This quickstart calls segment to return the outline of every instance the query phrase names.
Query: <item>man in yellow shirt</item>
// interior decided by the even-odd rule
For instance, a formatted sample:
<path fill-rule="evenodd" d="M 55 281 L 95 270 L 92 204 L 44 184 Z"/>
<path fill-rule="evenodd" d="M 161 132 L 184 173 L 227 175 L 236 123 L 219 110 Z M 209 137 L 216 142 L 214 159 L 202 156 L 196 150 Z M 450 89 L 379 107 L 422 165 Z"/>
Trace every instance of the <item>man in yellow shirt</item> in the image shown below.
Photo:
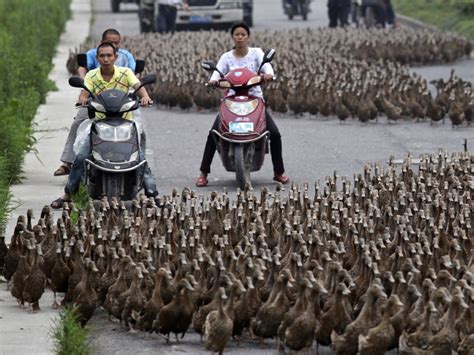
<path fill-rule="evenodd" d="M 106 90 L 113 89 L 128 92 L 130 88 L 136 89 L 140 86 L 140 82 L 129 68 L 121 67 L 116 67 L 114 64 L 117 57 L 116 49 L 112 43 L 108 42 L 104 42 L 97 47 L 97 58 L 100 64 L 99 68 L 89 71 L 84 78 L 84 84 L 95 96 Z M 77 192 L 83 175 L 84 167 L 84 161 L 88 157 L 90 148 L 88 144 L 84 144 L 81 150 L 75 159 L 65 189 L 65 194 L 51 203 L 51 207 L 56 208 L 62 208 L 64 201 L 71 201 L 71 194 Z M 148 166 L 147 165 L 144 176 L 144 184 L 145 194 L 149 197 L 156 198 L 158 194 L 155 181 Z M 141 87 L 136 93 L 140 99 L 140 104 L 144 106 L 152 105 L 153 103 L 145 88 Z M 89 95 L 88 91 L 82 90 L 77 101 L 83 106 L 88 105 Z M 133 118 L 131 112 L 128 112 L 125 118 L 129 119 Z M 98 112 L 96 118 L 101 118 Z"/>

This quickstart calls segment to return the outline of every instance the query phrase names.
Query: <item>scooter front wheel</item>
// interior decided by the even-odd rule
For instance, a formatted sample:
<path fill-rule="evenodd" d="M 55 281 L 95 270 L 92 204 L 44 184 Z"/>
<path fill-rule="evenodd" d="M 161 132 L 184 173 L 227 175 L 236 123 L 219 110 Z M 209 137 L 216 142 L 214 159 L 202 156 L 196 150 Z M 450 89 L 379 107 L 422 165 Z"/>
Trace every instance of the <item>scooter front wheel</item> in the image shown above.
<path fill-rule="evenodd" d="M 236 179 L 239 186 L 243 191 L 247 183 L 251 186 L 250 176 L 250 172 L 245 163 L 244 154 L 244 149 L 243 145 L 236 145 L 234 148 L 235 169 Z"/>
<path fill-rule="evenodd" d="M 107 177 L 105 187 L 106 185 L 106 194 L 109 200 L 113 197 L 119 198 L 120 189 L 119 188 L 119 178 L 118 174 L 110 173 L 109 173 Z"/>

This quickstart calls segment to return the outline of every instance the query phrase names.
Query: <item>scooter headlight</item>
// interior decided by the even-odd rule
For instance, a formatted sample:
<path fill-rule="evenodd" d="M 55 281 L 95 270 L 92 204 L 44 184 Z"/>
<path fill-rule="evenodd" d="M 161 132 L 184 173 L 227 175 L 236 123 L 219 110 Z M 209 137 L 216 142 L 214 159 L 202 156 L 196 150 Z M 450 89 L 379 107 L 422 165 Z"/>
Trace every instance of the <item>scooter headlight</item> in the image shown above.
<path fill-rule="evenodd" d="M 261 82 L 262 78 L 261 76 L 254 76 L 256 77 L 252 77 L 247 83 L 248 86 L 258 84 Z"/>
<path fill-rule="evenodd" d="M 119 141 L 125 141 L 130 139 L 131 135 L 132 128 L 133 124 L 129 123 L 131 124 L 124 124 L 119 126 L 115 128 L 116 136 L 116 140 Z"/>
<path fill-rule="evenodd" d="M 97 123 L 96 126 L 98 135 L 101 139 L 109 141 L 113 141 L 115 137 L 115 128 L 107 124 L 103 123 Z"/>
<path fill-rule="evenodd" d="M 246 102 L 238 102 L 227 99 L 226 98 L 225 102 L 228 109 L 233 113 L 240 116 L 245 116 L 251 114 L 257 108 L 258 104 L 258 99 L 256 99 Z"/>
<path fill-rule="evenodd" d="M 125 141 L 130 139 L 132 132 L 133 123 L 126 123 L 116 127 L 111 126 L 106 123 L 98 122 L 96 124 L 98 136 L 102 139 L 108 141 Z"/>
<path fill-rule="evenodd" d="M 226 80 L 221 80 L 220 82 L 219 80 L 218 86 L 222 88 L 230 88 L 231 86 L 231 84 Z"/>

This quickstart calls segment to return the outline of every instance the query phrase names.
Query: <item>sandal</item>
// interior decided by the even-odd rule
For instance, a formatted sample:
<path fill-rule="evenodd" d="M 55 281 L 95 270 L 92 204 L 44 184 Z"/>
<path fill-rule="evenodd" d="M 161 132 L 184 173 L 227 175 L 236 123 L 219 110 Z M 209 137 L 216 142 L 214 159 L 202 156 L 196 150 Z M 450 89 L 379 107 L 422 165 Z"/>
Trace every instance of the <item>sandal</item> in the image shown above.
<path fill-rule="evenodd" d="M 288 176 L 281 174 L 279 175 L 275 175 L 273 179 L 273 180 L 278 182 L 282 184 L 284 184 L 288 183 L 290 179 L 289 178 Z"/>
<path fill-rule="evenodd" d="M 55 209 L 59 209 L 63 208 L 63 207 L 66 202 L 71 202 L 68 200 L 66 200 L 61 197 L 60 197 L 50 203 L 51 208 Z"/>
<path fill-rule="evenodd" d="M 208 181 L 206 176 L 202 175 L 201 175 L 196 182 L 196 186 L 199 187 L 204 187 L 208 185 Z"/>
<path fill-rule="evenodd" d="M 54 173 L 54 176 L 60 176 L 69 175 L 70 171 L 71 170 L 69 165 L 62 164 Z"/>

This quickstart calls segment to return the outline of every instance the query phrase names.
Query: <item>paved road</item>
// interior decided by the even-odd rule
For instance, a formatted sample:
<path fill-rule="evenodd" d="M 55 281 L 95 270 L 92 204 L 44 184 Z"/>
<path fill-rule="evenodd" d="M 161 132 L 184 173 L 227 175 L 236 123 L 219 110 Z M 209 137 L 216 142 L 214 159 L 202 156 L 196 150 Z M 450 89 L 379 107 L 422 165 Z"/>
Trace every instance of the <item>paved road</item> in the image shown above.
<path fill-rule="evenodd" d="M 284 156 L 288 173 L 294 181 L 301 182 L 321 179 L 337 170 L 341 176 L 361 171 L 363 163 L 376 161 L 384 162 L 392 155 L 403 158 L 409 151 L 414 155 L 424 152 L 434 152 L 438 150 L 457 151 L 462 148 L 462 138 L 468 138 L 471 151 L 474 144 L 473 129 L 453 130 L 446 124 L 432 127 L 427 123 L 404 123 L 389 125 L 383 120 L 377 124 L 362 125 L 356 121 L 341 125 L 337 120 L 318 117 L 303 117 L 296 119 L 290 115 L 274 116 L 283 134 Z M 20 207 L 11 214 L 6 234 L 8 243 L 17 216 L 32 207 L 37 216 L 42 206 L 61 194 L 65 179 L 52 177 L 74 110 L 71 103 L 78 91 L 67 85 L 67 74 L 64 66 L 69 48 L 73 48 L 80 43 L 87 32 L 88 18 L 85 14 L 90 0 L 74 0 L 74 16 L 79 27 L 69 28 L 62 40 L 54 63 L 55 69 L 51 76 L 60 90 L 49 94 L 45 105 L 40 108 L 35 119 L 38 157 L 32 152 L 26 156 L 24 169 L 25 181 L 12 187 L 13 200 L 12 207 L 19 203 Z M 207 131 L 214 117 L 214 113 L 186 113 L 153 108 L 143 111 L 144 121 L 147 127 L 149 145 L 148 157 L 162 193 L 169 193 L 172 187 L 182 188 L 193 185 L 198 173 L 199 163 Z M 58 313 L 50 308 L 52 294 L 48 291 L 41 300 L 42 312 L 32 315 L 19 309 L 9 292 L 5 292 L 5 284 L 0 284 L 0 354 L 10 354 L 51 353 L 51 341 L 47 336 L 51 321 Z M 143 340 L 143 334 L 132 335 L 118 329 L 117 325 L 107 322 L 101 311 L 92 319 L 94 353 L 101 354 L 158 353 L 165 354 L 174 352 L 203 353 L 204 349 L 195 334 L 188 334 L 181 344 L 168 346 L 154 335 L 151 340 Z M 299 20 L 289 22 L 283 15 L 279 0 L 255 0 L 255 29 L 278 29 L 296 26 L 327 26 L 325 0 L 313 1 L 313 12 L 307 22 Z M 105 28 L 116 27 L 125 35 L 138 34 L 138 21 L 135 4 L 125 5 L 125 11 L 118 14 L 111 14 L 108 0 L 94 0 L 94 23 L 90 32 L 92 37 L 98 38 Z M 224 186 L 232 190 L 235 186 L 232 174 L 225 172 L 216 157 L 209 187 L 201 190 L 203 194 L 211 190 L 221 191 Z M 228 350 L 234 353 L 275 353 L 275 344 L 271 342 L 268 348 L 261 349 L 252 343 L 244 343 L 240 349 L 233 342 Z M 413 69 L 428 78 L 447 77 L 452 65 Z M 263 170 L 253 175 L 254 186 L 271 185 L 271 165 L 268 159 Z M 463 61 L 453 65 L 460 76 L 473 80 L 473 61 Z"/>
<path fill-rule="evenodd" d="M 448 123 L 432 126 L 427 122 L 419 123 L 404 122 L 390 125 L 383 118 L 378 123 L 362 124 L 353 120 L 341 125 L 337 119 L 304 116 L 297 119 L 291 115 L 274 116 L 283 135 L 284 156 L 287 172 L 294 182 L 312 182 L 338 171 L 339 175 L 351 175 L 355 172 L 360 172 L 365 163 L 384 162 L 392 155 L 400 159 L 410 153 L 415 156 L 427 152 L 436 152 L 440 149 L 450 152 L 461 151 L 464 138 L 468 138 L 471 149 L 474 145 L 474 129 L 452 130 Z M 167 194 L 174 187 L 181 189 L 185 186 L 193 187 L 196 179 L 206 136 L 215 116 L 214 112 L 202 113 L 153 108 L 143 110 L 142 115 L 149 139 L 147 157 L 154 172 L 161 192 Z M 136 349 L 143 354 L 153 353 L 166 354 L 175 352 L 204 353 L 197 334 L 189 333 L 180 344 L 165 347 L 164 342 L 155 335 L 143 341 L 143 335 L 130 335 L 119 329 L 118 325 L 109 323 L 102 312 L 91 321 L 95 330 L 93 338 L 94 353 L 101 354 L 115 353 L 126 354 Z M 290 22 L 283 15 L 279 0 L 256 0 L 255 5 L 255 30 L 266 29 L 277 29 L 306 26 L 319 27 L 327 25 L 325 0 L 316 0 L 312 5 L 314 10 L 306 23 L 300 20 Z M 138 33 L 136 6 L 132 4 L 124 6 L 125 11 L 119 14 L 110 14 L 108 0 L 94 0 L 95 21 L 90 34 L 97 39 L 104 28 L 116 27 L 125 35 L 134 35 Z M 473 60 L 466 60 L 452 65 L 413 69 L 429 79 L 448 76 L 453 65 L 459 75 L 473 81 Z M 216 155 L 212 169 L 209 187 L 198 190 L 204 193 L 214 190 L 221 191 L 225 186 L 231 190 L 236 187 L 233 175 L 224 171 Z M 252 180 L 256 189 L 272 184 L 272 168 L 269 158 L 262 170 L 253 174 Z M 250 353 L 268 354 L 276 352 L 272 342 L 269 348 L 262 349 L 251 343 L 246 343 L 239 349 L 232 343 L 228 352 L 245 354 Z"/>
<path fill-rule="evenodd" d="M 287 173 L 296 183 L 313 182 L 331 174 L 336 170 L 342 175 L 351 175 L 355 172 L 359 172 L 364 164 L 376 161 L 384 162 L 392 155 L 398 158 L 405 157 L 409 152 L 415 156 L 425 152 L 436 152 L 439 148 L 451 152 L 462 150 L 463 138 L 468 138 L 470 147 L 474 146 L 474 129 L 452 130 L 448 123 L 433 127 L 428 123 L 411 123 L 387 124 L 383 118 L 379 123 L 362 125 L 358 122 L 350 121 L 342 126 L 337 120 L 305 116 L 297 119 L 290 115 L 274 116 L 283 136 L 284 157 Z M 197 176 L 206 136 L 215 116 L 214 112 L 206 113 L 185 113 L 178 110 L 152 109 L 144 110 L 143 116 L 149 140 L 147 156 L 162 193 L 169 193 L 173 187 L 193 186 Z M 254 21 L 256 25 L 255 30 L 268 29 L 278 29 L 305 26 L 318 27 L 327 26 L 325 0 L 317 0 L 312 3 L 313 10 L 307 22 L 301 20 L 289 21 L 284 15 L 279 0 L 257 0 L 255 4 Z M 117 27 L 124 35 L 134 35 L 138 33 L 138 23 L 135 4 L 124 4 L 125 13 L 111 14 L 108 0 L 96 0 L 92 3 L 95 10 L 95 20 L 91 33 L 96 37 L 106 27 Z M 474 60 L 464 60 L 452 65 L 418 68 L 413 69 L 430 80 L 434 78 L 447 77 L 452 67 L 456 68 L 457 74 L 465 79 L 474 80 Z M 217 155 L 213 163 L 209 186 L 199 191 L 221 190 L 225 186 L 235 189 L 234 175 L 224 170 Z M 262 170 L 252 175 L 252 179 L 255 189 L 272 183 L 272 166 L 268 158 Z"/>

